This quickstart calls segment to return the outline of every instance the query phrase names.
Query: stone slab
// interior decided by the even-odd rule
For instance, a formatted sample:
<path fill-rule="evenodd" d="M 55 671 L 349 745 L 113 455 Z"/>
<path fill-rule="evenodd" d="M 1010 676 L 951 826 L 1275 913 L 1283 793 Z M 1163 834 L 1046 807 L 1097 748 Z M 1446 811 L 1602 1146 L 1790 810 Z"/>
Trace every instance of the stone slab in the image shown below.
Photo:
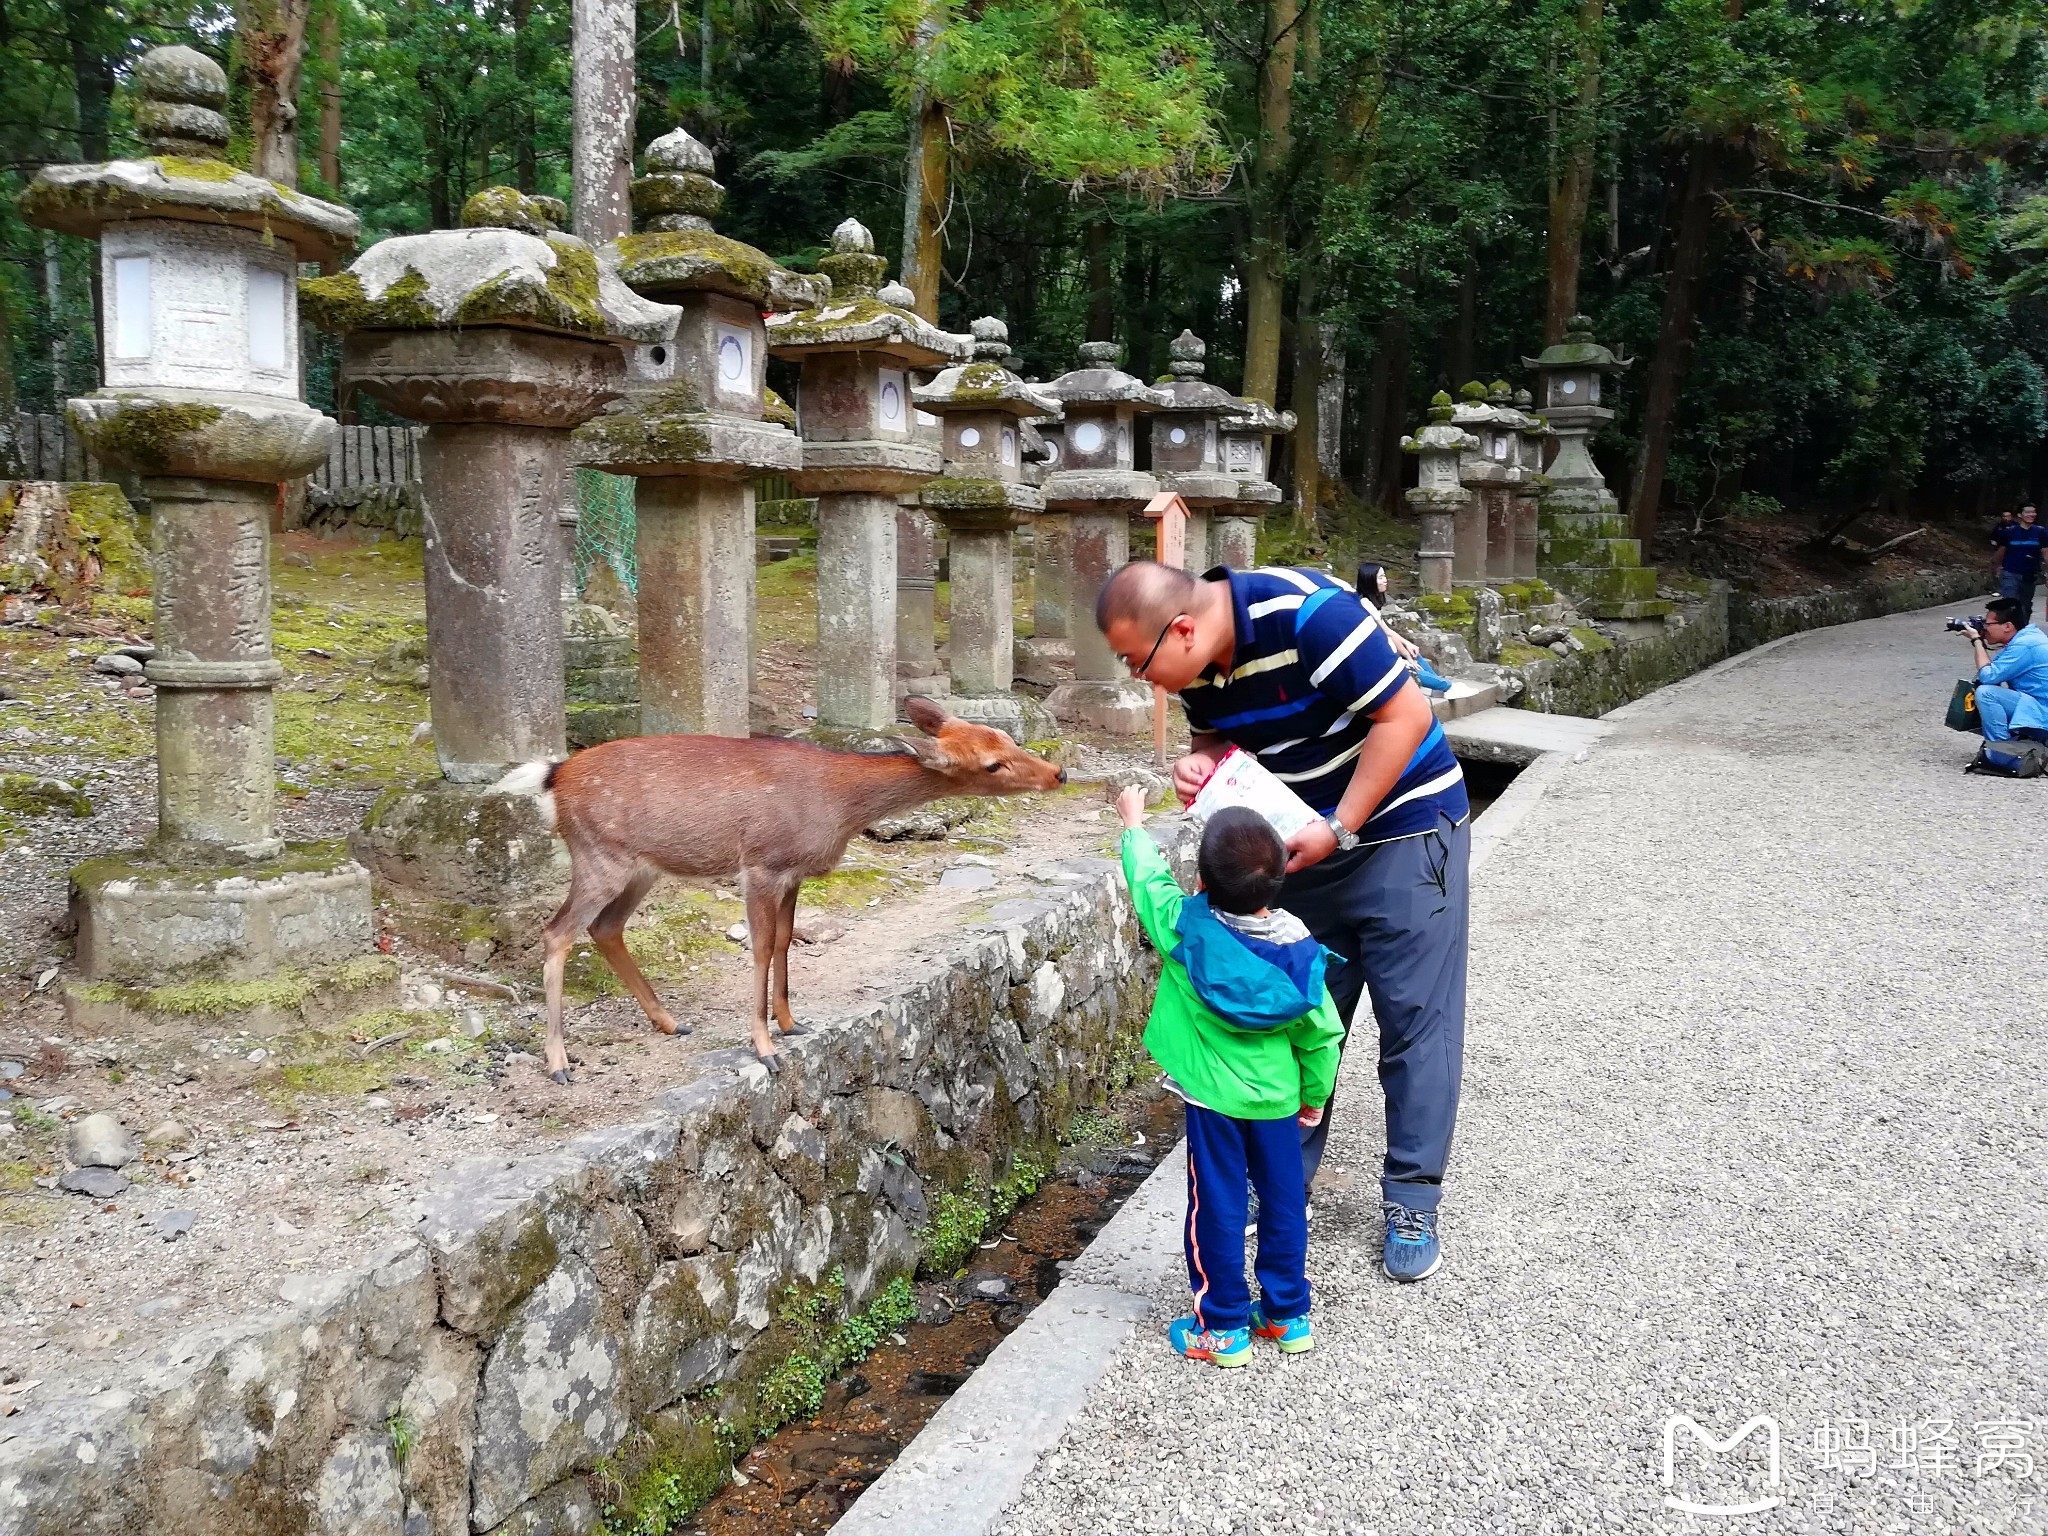
<path fill-rule="evenodd" d="M 960 719 L 969 720 L 1005 731 L 1017 742 L 1045 741 L 1058 734 L 1054 716 L 1044 705 L 1033 699 L 1012 694 L 982 697 L 944 696 L 935 701 L 949 713 Z"/>
<path fill-rule="evenodd" d="M 1056 688 L 1046 701 L 1046 706 L 1057 720 L 1078 722 L 1094 729 L 1114 734 L 1140 734 L 1150 731 L 1152 715 L 1151 692 L 1141 683 L 1128 679 L 1115 682 L 1068 682 Z"/>
<path fill-rule="evenodd" d="M 432 781 L 380 804 L 350 840 L 353 853 L 382 881 L 418 896 L 485 906 L 517 907 L 556 899 L 567 874 L 567 855 L 543 820 L 537 801 L 527 796 L 502 794 L 485 785 Z"/>
<path fill-rule="evenodd" d="M 91 860 L 73 871 L 70 906 L 78 924 L 77 965 L 84 980 L 152 985 L 199 974 L 226 981 L 255 980 L 285 969 L 321 967 L 370 952 L 375 936 L 369 871 L 332 845 L 297 845 L 273 863 L 190 871 L 141 857 Z"/>
<path fill-rule="evenodd" d="M 1599 720 L 1496 706 L 1445 722 L 1445 734 L 1456 754 L 1485 760 L 1512 763 L 1531 763 L 1547 752 L 1577 755 L 1609 733 L 1612 727 Z"/>
<path fill-rule="evenodd" d="M 1453 678 L 1448 692 L 1442 696 L 1430 695 L 1433 713 L 1439 721 L 1446 722 L 1470 716 L 1501 704 L 1501 686 L 1495 681 L 1480 681 L 1468 678 Z"/>

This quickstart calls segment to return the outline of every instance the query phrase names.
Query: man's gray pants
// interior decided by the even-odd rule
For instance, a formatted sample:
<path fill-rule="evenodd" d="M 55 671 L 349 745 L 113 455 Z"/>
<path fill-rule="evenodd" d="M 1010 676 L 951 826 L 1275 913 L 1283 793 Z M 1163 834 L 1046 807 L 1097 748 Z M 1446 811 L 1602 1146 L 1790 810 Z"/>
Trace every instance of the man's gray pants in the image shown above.
<path fill-rule="evenodd" d="M 1462 1071 L 1467 960 L 1470 820 L 1457 824 L 1440 815 L 1438 827 L 1422 835 L 1336 854 L 1287 878 L 1278 902 L 1345 962 L 1332 962 L 1325 976 L 1348 1035 L 1362 993 L 1369 996 L 1379 1035 L 1379 1076 L 1385 1097 L 1386 1150 L 1382 1197 L 1414 1210 L 1436 1210 L 1456 1119 Z M 1334 1095 L 1319 1125 L 1302 1130 L 1304 1178 L 1312 1182 L 1323 1156 L 1335 1103 Z"/>

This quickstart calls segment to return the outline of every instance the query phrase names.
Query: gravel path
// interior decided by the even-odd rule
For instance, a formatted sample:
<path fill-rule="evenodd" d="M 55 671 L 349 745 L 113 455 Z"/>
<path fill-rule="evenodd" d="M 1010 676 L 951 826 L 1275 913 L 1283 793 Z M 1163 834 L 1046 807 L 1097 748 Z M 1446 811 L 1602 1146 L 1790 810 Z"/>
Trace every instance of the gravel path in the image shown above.
<path fill-rule="evenodd" d="M 1076 1532 L 2048 1532 L 2048 1086 L 2033 887 L 2048 852 L 2048 786 L 1962 776 L 1971 745 L 1939 724 L 1964 648 L 1927 612 L 1816 632 L 1642 702 L 1588 758 L 1562 774 L 1477 878 L 1466 1101 L 1445 1209 L 1446 1269 L 1424 1286 L 1398 1289 L 1378 1275 L 1377 1117 L 1339 1117 L 1332 1152 L 1356 1183 L 1319 1204 L 1310 1249 L 1320 1343 L 1316 1353 L 1227 1373 L 1178 1361 L 1158 1334 L 1186 1294 L 1167 1293 L 998 1529 L 1013 1536 Z M 1758 1414 L 1782 1433 L 1781 1478 L 1768 1484 L 1761 1432 L 1716 1457 L 1681 1429 L 1672 1487 L 1663 1484 L 1665 1423 L 1680 1413 L 1724 1440 Z M 1704 1503 L 1783 1502 L 1749 1519 L 1697 1518 L 1665 1508 L 1666 1493 Z M 1346 1065 L 1352 1105 L 1376 1093 L 1364 1053 Z"/>

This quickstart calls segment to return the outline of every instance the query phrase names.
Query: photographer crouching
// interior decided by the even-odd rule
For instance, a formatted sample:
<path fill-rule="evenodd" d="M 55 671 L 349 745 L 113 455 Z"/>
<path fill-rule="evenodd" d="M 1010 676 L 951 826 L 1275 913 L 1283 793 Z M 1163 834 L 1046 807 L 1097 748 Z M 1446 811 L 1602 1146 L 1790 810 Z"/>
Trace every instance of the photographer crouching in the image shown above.
<path fill-rule="evenodd" d="M 2048 637 L 2038 625 L 2022 623 L 2027 615 L 2018 598 L 2002 597 L 1989 601 L 1982 619 L 1949 620 L 1949 627 L 1969 635 L 1977 671 L 1975 698 L 1986 741 L 2009 740 L 2018 735 L 2048 742 Z M 2000 648 L 1995 658 L 1990 652 L 1993 646 Z"/>

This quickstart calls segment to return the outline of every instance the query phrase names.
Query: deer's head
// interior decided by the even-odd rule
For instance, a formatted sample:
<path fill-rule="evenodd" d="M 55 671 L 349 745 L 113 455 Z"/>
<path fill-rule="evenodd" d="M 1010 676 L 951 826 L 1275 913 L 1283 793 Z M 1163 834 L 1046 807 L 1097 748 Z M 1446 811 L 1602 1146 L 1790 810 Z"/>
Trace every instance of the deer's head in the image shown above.
<path fill-rule="evenodd" d="M 925 734 L 923 738 L 905 738 L 905 744 L 925 767 L 946 777 L 960 795 L 994 795 L 1050 791 L 1067 781 L 1064 769 L 1018 746 L 1004 731 L 954 717 L 926 698 L 910 697 L 903 705 L 908 718 Z"/>

